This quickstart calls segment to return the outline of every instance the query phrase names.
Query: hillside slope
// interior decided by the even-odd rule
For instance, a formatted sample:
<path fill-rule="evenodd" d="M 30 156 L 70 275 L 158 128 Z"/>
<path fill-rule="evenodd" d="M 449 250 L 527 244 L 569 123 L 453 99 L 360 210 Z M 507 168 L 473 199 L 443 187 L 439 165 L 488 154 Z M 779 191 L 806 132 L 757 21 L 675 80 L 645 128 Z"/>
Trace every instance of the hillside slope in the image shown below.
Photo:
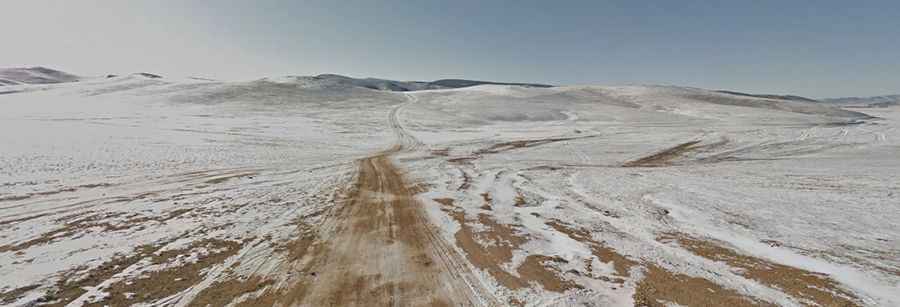
<path fill-rule="evenodd" d="M 665 86 L 546 86 L 479 85 L 452 89 L 427 89 L 426 85 L 333 76 L 268 78 L 240 83 L 133 74 L 61 85 L 15 86 L 37 88 L 0 97 L 0 261 L 0 306 L 369 306 L 374 305 L 449 306 L 898 306 L 900 212 L 894 204 L 900 192 L 899 109 L 873 108 L 857 113 L 816 103 L 737 95 L 693 88 Z"/>

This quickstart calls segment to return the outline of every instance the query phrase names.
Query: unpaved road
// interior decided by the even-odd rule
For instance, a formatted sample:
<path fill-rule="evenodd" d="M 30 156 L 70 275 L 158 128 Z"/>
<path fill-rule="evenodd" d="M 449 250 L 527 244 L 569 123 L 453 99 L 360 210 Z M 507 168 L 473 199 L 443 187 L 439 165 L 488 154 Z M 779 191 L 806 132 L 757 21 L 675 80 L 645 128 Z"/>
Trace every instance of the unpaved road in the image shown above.
<path fill-rule="evenodd" d="M 467 284 L 471 273 L 465 272 L 465 266 L 446 253 L 449 249 L 435 234 L 398 170 L 390 161 L 388 152 L 361 160 L 358 178 L 351 197 L 335 214 L 336 229 L 332 237 L 327 238 L 328 245 L 320 256 L 323 265 L 318 268 L 321 276 L 312 286 L 306 300 L 310 306 L 439 306 L 476 304 L 479 300 Z"/>
<path fill-rule="evenodd" d="M 430 225 L 420 204 L 416 201 L 408 183 L 389 157 L 398 152 L 415 148 L 420 142 L 404 130 L 397 115 L 402 105 L 391 110 L 389 122 L 398 139 L 393 148 L 359 161 L 359 171 L 350 196 L 332 216 L 334 231 L 330 234 L 323 234 L 324 248 L 316 256 L 321 265 L 316 265 L 320 277 L 312 284 L 304 301 L 311 306 L 425 306 L 484 305 L 490 303 L 488 292 L 479 286 L 477 280 L 468 268 L 465 260 L 441 238 L 436 228 Z M 414 102 L 414 97 L 409 94 L 410 102 Z"/>

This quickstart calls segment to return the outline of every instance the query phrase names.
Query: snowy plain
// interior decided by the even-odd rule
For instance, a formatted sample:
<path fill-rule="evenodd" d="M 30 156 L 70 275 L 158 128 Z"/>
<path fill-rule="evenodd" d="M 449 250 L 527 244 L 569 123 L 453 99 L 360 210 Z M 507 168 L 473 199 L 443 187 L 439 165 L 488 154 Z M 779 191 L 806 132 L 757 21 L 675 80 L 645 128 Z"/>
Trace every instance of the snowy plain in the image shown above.
<path fill-rule="evenodd" d="M 713 292 L 749 305 L 828 305 L 897 306 L 900 299 L 900 107 L 844 109 L 813 103 L 744 97 L 700 89 L 665 86 L 565 86 L 544 88 L 498 85 L 406 92 L 384 91 L 316 78 L 279 78 L 232 82 L 127 75 L 68 83 L 5 86 L 0 105 L 0 305 L 194 305 L 227 280 L 253 281 L 255 286 L 232 294 L 222 305 L 236 306 L 293 282 L 291 243 L 308 228 L 328 232 L 326 211 L 339 204 L 356 177 L 358 160 L 395 146 L 402 147 L 391 159 L 415 188 L 416 199 L 441 236 L 468 261 L 465 266 L 492 298 L 479 301 L 485 305 L 570 306 L 696 305 L 703 301 L 677 292 Z"/>

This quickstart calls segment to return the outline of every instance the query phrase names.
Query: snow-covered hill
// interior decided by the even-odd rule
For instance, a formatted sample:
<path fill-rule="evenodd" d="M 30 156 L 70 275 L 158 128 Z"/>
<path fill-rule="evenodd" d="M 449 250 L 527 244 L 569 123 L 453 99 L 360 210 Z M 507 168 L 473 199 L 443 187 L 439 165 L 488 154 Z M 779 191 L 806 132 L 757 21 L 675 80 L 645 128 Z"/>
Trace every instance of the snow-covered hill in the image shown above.
<path fill-rule="evenodd" d="M 270 306 L 380 304 L 387 302 L 485 306 L 656 305 L 898 306 L 900 212 L 895 204 L 900 191 L 900 160 L 897 156 L 900 109 L 875 107 L 858 113 L 820 103 L 671 86 L 565 86 L 551 87 L 433 82 L 404 82 L 325 75 L 228 82 L 132 73 L 63 84 L 15 84 L 17 90 L 0 96 L 0 284 L 0 305 Z"/>

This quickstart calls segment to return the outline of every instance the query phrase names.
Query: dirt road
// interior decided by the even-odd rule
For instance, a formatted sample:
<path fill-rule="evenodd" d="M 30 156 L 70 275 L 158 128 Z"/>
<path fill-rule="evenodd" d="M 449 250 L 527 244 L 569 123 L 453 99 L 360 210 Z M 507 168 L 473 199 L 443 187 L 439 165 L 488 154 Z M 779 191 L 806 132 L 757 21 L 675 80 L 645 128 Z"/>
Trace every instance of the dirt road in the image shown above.
<path fill-rule="evenodd" d="M 323 265 L 319 267 L 320 276 L 310 289 L 306 301 L 309 305 L 320 306 L 440 306 L 476 304 L 478 300 L 467 284 L 465 267 L 443 253 L 448 250 L 445 243 L 438 239 L 426 220 L 403 179 L 388 157 L 389 152 L 360 160 L 360 170 L 357 181 L 350 199 L 334 216 L 337 223 L 333 237 L 327 238 L 328 245 L 322 253 Z"/>
<path fill-rule="evenodd" d="M 312 306 L 445 306 L 490 305 L 487 292 L 479 287 L 477 280 L 467 267 L 466 260 L 441 238 L 437 229 L 430 225 L 420 204 L 416 202 L 412 191 L 400 172 L 391 161 L 390 156 L 404 150 L 411 150 L 421 143 L 404 130 L 397 117 L 400 105 L 390 113 L 389 122 L 398 138 L 397 145 L 391 149 L 359 161 L 359 171 L 349 199 L 333 214 L 334 231 L 321 239 L 327 245 L 319 254 L 318 277 L 303 302 Z"/>

